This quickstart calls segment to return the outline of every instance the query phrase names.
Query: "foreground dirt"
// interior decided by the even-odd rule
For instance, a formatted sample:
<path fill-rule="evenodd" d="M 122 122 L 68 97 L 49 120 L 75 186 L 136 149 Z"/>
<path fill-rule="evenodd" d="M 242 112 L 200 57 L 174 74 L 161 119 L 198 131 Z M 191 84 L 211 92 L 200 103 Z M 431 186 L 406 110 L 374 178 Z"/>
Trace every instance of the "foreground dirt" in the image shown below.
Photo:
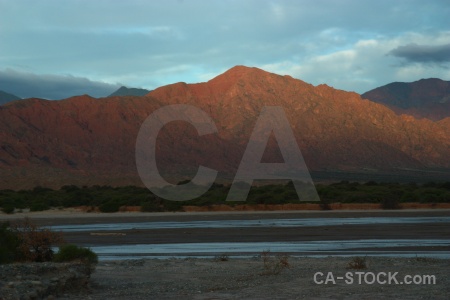
<path fill-rule="evenodd" d="M 92 269 L 89 265 L 80 262 L 62 263 L 44 262 L 46 263 L 17 263 L 0 265 L 0 299 L 5 300 L 42 299 L 54 299 L 58 296 L 73 292 L 87 291 L 87 287 Z"/>
<path fill-rule="evenodd" d="M 347 269 L 348 264 L 353 258 L 287 258 L 288 265 L 278 273 L 272 267 L 279 264 L 279 258 L 273 255 L 266 266 L 260 256 L 250 259 L 231 259 L 224 261 L 217 259 L 180 259 L 119 261 L 101 262 L 92 276 L 89 291 L 83 290 L 78 294 L 66 294 L 62 299 L 447 299 L 450 294 L 450 260 L 415 258 L 367 258 L 368 268 L 363 270 Z M 358 282 L 358 275 L 354 272 L 386 272 L 398 272 L 396 278 L 399 283 L 386 284 Z M 436 284 L 427 285 L 401 284 L 405 275 L 436 275 Z M 313 277 L 317 271 L 326 274 L 317 278 L 325 281 L 327 272 L 333 272 L 337 284 L 316 284 Z M 345 276 L 346 272 L 352 272 L 354 280 L 353 284 L 348 284 L 343 280 L 336 279 L 337 276 Z M 388 276 L 380 278 L 388 280 Z M 368 280 L 372 278 L 369 273 Z"/>

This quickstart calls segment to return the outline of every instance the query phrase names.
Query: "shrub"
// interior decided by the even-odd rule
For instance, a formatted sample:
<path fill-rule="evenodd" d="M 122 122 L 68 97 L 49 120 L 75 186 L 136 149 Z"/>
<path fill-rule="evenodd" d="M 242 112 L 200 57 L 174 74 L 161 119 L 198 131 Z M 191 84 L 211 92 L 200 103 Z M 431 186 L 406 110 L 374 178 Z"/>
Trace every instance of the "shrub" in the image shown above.
<path fill-rule="evenodd" d="M 120 205 L 118 202 L 114 201 L 109 201 L 105 203 L 101 205 L 100 204 L 99 210 L 102 212 L 115 212 L 119 211 Z"/>
<path fill-rule="evenodd" d="M 143 202 L 141 205 L 141 212 L 158 212 L 162 211 L 160 204 L 155 201 L 149 201 L 147 202 Z"/>
<path fill-rule="evenodd" d="M 80 260 L 81 261 L 90 264 L 95 264 L 98 262 L 98 258 L 97 254 L 88 248 L 81 247 L 71 244 L 66 244 L 59 247 L 59 251 L 54 255 L 54 261 L 59 262 L 63 262 Z"/>
<path fill-rule="evenodd" d="M 363 185 L 370 186 L 376 186 L 379 184 L 377 182 L 373 181 L 369 181 L 367 182 Z"/>
<path fill-rule="evenodd" d="M 366 258 L 364 257 L 355 257 L 348 263 L 347 268 L 348 269 L 366 269 L 367 267 Z"/>
<path fill-rule="evenodd" d="M 14 213 L 15 208 L 13 207 L 15 206 L 9 205 L 5 205 L 2 207 L 2 211 L 7 214 L 11 214 Z"/>
<path fill-rule="evenodd" d="M 288 259 L 290 258 L 286 255 L 279 255 L 275 257 L 270 255 L 270 250 L 266 250 L 261 253 L 261 257 L 263 261 L 264 271 L 260 274 L 263 275 L 278 275 L 282 270 L 286 268 L 290 268 L 290 265 Z"/>
<path fill-rule="evenodd" d="M 229 260 L 229 256 L 226 254 L 223 254 L 215 256 L 214 261 L 220 262 L 224 262 Z"/>
<path fill-rule="evenodd" d="M 30 205 L 30 211 L 42 211 L 50 209 L 50 208 L 47 204 L 40 202 L 35 202 Z"/>
<path fill-rule="evenodd" d="M 415 193 L 411 192 L 406 192 L 402 195 L 401 202 L 418 202 L 420 201 L 420 197 Z"/>
<path fill-rule="evenodd" d="M 18 223 L 11 226 L 12 230 L 19 237 L 19 245 L 17 249 L 17 254 L 20 260 L 39 262 L 49 261 L 53 259 L 53 253 L 52 246 L 55 244 L 61 243 L 63 240 L 62 234 L 54 232 L 48 229 L 42 229 L 32 222 L 29 218 L 26 218 L 22 223 Z"/>
<path fill-rule="evenodd" d="M 54 259 L 55 262 L 62 262 L 79 261 L 86 266 L 86 270 L 88 273 L 88 277 L 95 270 L 95 266 L 98 262 L 98 258 L 97 254 L 90 249 L 89 248 L 81 247 L 71 244 L 66 244 L 59 247 L 59 250 L 57 254 L 55 254 Z"/>
<path fill-rule="evenodd" d="M 9 223 L 5 222 L 5 223 L 0 224 L 0 264 L 9 263 L 14 262 L 17 258 L 17 249 L 20 243 L 18 235 L 10 228 Z"/>
<path fill-rule="evenodd" d="M 444 183 L 443 183 L 439 186 L 442 188 L 450 191 L 450 182 L 446 182 Z"/>

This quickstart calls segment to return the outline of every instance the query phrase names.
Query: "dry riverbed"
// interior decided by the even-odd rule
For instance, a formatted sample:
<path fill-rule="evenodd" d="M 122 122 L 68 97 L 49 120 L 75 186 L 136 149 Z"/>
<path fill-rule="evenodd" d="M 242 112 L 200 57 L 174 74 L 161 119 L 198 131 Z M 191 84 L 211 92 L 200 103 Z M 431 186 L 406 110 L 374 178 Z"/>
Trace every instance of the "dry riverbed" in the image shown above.
<path fill-rule="evenodd" d="M 265 264 L 262 256 L 246 259 L 229 258 L 215 259 L 183 259 L 108 261 L 100 262 L 90 281 L 89 288 L 76 293 L 63 295 L 62 299 L 448 299 L 450 292 L 450 260 L 423 258 L 378 258 L 366 257 L 368 268 L 359 270 L 355 269 L 348 269 L 348 264 L 353 258 L 299 258 L 289 257 L 281 262 L 279 257 L 272 255 Z M 379 275 L 381 281 L 387 280 L 385 284 L 376 283 L 370 284 L 373 275 L 368 274 L 366 283 L 362 274 L 362 283 L 358 284 L 358 276 L 356 272 L 373 272 L 376 276 L 379 272 L 392 273 L 399 272 L 395 277 L 398 283 L 393 280 L 388 285 L 388 276 Z M 435 275 L 436 284 L 400 284 L 406 275 Z M 326 281 L 328 272 L 332 272 L 336 282 L 330 281 L 326 284 L 318 284 L 313 281 L 315 272 L 322 272 L 325 276 L 317 276 L 318 280 Z M 345 276 L 347 272 L 352 272 L 354 283 L 348 284 L 343 280 L 336 279 L 339 276 Z M 275 269 L 278 265 L 281 269 Z"/>
<path fill-rule="evenodd" d="M 367 268 L 362 270 L 346 269 L 352 257 L 299 258 L 289 257 L 281 261 L 275 254 L 265 264 L 262 256 L 244 259 L 222 257 L 222 259 L 200 258 L 141 259 L 118 261 L 100 261 L 87 286 L 65 291 L 60 289 L 52 295 L 58 299 L 340 299 L 450 299 L 450 259 L 367 257 Z M 185 229 L 181 228 L 157 230 L 147 231 L 121 231 L 119 235 L 102 235 L 86 233 L 66 233 L 66 240 L 80 245 L 94 243 L 104 245 L 138 244 L 147 241 L 150 235 L 152 243 L 191 242 L 201 238 L 202 242 L 228 241 L 284 241 L 335 240 L 373 238 L 395 239 L 402 238 L 417 239 L 420 247 L 420 239 L 447 239 L 450 230 L 447 223 L 418 224 L 387 224 L 327 226 L 296 229 L 280 228 L 245 229 L 241 228 L 207 229 Z M 448 217 L 450 210 L 401 210 L 395 211 L 266 212 L 192 213 L 143 213 L 89 214 L 72 211 L 36 213 L 11 215 L 0 215 L 0 221 L 15 221 L 29 215 L 38 225 L 51 226 L 66 224 L 91 224 L 139 222 L 168 222 L 230 220 L 257 220 L 272 219 L 358 217 Z M 435 275 L 436 284 L 400 284 L 406 275 Z M 371 285 L 372 273 L 376 276 L 379 272 L 392 273 L 398 272 L 393 281 L 382 284 L 375 282 Z M 23 287 L 14 273 L 4 271 L 1 284 L 13 287 Z M 52 284 L 54 275 L 50 274 L 45 278 L 30 278 L 21 275 L 26 281 Z M 317 280 L 325 280 L 328 272 L 332 272 L 334 279 L 325 284 L 314 283 L 315 272 L 322 272 L 325 276 L 319 276 Z M 348 273 L 353 275 L 353 283 L 349 284 L 337 278 Z M 372 272 L 365 276 L 369 282 L 358 282 L 358 275 L 354 272 Z M 389 280 L 388 276 L 381 275 L 380 280 Z M 9 299 L 1 294 L 0 299 Z"/>

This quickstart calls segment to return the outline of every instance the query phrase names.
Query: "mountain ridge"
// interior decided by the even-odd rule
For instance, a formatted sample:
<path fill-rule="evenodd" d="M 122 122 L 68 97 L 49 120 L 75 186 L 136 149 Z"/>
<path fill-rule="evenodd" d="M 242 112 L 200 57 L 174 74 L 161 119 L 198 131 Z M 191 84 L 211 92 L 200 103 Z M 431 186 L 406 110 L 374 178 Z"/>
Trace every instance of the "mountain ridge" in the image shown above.
<path fill-rule="evenodd" d="M 58 101 L 30 99 L 10 104 L 0 109 L 1 138 L 0 159 L 0 188 L 32 187 L 38 185 L 55 187 L 75 183 L 81 185 L 103 184 L 112 185 L 141 184 L 136 172 L 134 147 L 140 126 L 147 116 L 157 109 L 170 104 L 190 104 L 202 109 L 212 118 L 218 129 L 218 134 L 199 137 L 193 127 L 181 121 L 171 122 L 164 127 L 158 136 L 157 153 L 158 169 L 169 177 L 173 175 L 174 183 L 193 176 L 199 164 L 218 170 L 221 176 L 231 178 L 238 167 L 257 119 L 263 107 L 269 105 L 283 107 L 308 167 L 312 172 L 365 172 L 374 176 L 379 173 L 399 174 L 404 170 L 420 170 L 425 173 L 433 169 L 450 169 L 450 118 L 435 122 L 404 115 L 399 116 L 383 105 L 361 98 L 358 94 L 335 89 L 325 85 L 314 86 L 289 76 L 282 76 L 258 69 L 238 66 L 206 82 L 193 84 L 177 83 L 160 87 L 143 96 L 106 97 L 97 99 L 85 95 Z M 267 150 L 269 161 L 278 159 L 275 145 L 269 143 Z"/>
<path fill-rule="evenodd" d="M 125 86 L 122 86 L 114 92 L 107 96 L 107 97 L 120 96 L 143 96 L 149 93 L 151 91 L 150 90 L 139 88 L 129 88 Z"/>
<path fill-rule="evenodd" d="M 427 118 L 436 121 L 450 116 L 450 81 L 446 81 L 436 78 L 429 78 L 411 82 L 394 82 L 374 89 L 362 94 L 361 97 L 368 99 L 372 101 L 386 105 L 399 114 L 407 114 L 412 115 L 418 118 Z"/>
<path fill-rule="evenodd" d="M 12 101 L 18 100 L 22 99 L 21 98 L 17 96 L 10 93 L 6 92 L 2 90 L 0 90 L 0 105 L 2 105 Z"/>

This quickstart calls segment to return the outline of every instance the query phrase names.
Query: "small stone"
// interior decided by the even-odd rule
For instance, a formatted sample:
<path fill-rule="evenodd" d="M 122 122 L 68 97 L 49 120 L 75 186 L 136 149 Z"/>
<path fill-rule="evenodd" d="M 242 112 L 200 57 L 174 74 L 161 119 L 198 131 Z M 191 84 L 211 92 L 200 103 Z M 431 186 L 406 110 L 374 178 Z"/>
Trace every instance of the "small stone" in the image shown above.
<path fill-rule="evenodd" d="M 32 281 L 30 282 L 34 285 L 42 285 L 42 282 L 40 281 Z"/>

